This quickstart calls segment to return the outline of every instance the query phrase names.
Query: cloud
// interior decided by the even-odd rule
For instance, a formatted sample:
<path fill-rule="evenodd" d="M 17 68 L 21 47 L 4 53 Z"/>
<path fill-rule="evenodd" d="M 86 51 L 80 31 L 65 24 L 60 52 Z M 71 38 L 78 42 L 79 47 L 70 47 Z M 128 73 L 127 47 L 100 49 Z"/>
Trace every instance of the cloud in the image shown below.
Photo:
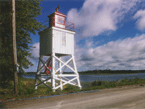
<path fill-rule="evenodd" d="M 32 56 L 36 59 L 40 58 L 39 57 L 39 45 L 40 43 L 39 42 L 32 45 L 36 48 L 33 48 L 32 52 L 31 50 Z"/>
<path fill-rule="evenodd" d="M 137 11 L 137 13 L 132 17 L 135 19 L 137 19 L 136 25 L 138 29 L 142 31 L 145 30 L 145 10 L 141 10 Z"/>
<path fill-rule="evenodd" d="M 33 48 L 31 52 L 33 57 L 35 58 L 31 58 L 27 57 L 29 61 L 33 64 L 33 66 L 29 66 L 29 69 L 25 69 L 25 72 L 36 72 L 37 70 L 39 58 L 39 41 L 38 43 L 34 43 L 33 46 L 36 48 Z"/>
<path fill-rule="evenodd" d="M 38 59 L 27 58 L 29 59 L 29 60 L 33 65 L 34 66 L 29 66 L 29 68 L 28 69 L 24 69 L 26 73 L 27 72 L 36 72 L 37 71 L 38 63 Z"/>
<path fill-rule="evenodd" d="M 71 9 L 68 13 L 67 16 L 67 20 L 74 23 L 76 27 L 83 37 L 84 36 L 96 36 L 105 32 L 108 32 L 117 30 L 117 24 L 121 22 L 124 18 L 127 13 L 138 3 L 136 2 L 141 2 L 141 0 L 86 0 L 83 5 L 81 9 L 79 10 L 78 10 L 75 8 Z"/>
<path fill-rule="evenodd" d="M 80 49 L 78 45 L 75 50 L 75 55 L 79 71 L 81 68 L 81 70 L 105 69 L 140 69 L 144 69 L 145 63 L 145 34 L 142 34 L 144 35 L 133 37 L 135 38 L 127 38 L 123 40 L 112 41 L 105 44 L 104 45 L 93 48 L 90 48 L 86 49 L 86 47 Z"/>

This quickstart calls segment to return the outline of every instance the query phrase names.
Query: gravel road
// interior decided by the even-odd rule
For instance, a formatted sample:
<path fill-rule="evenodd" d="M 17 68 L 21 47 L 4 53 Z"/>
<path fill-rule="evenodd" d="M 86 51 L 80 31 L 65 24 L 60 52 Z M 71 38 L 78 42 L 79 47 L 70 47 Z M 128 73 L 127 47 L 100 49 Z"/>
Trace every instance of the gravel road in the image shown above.
<path fill-rule="evenodd" d="M 100 92 L 84 93 L 75 94 L 71 94 L 60 96 L 51 97 L 40 99 L 31 100 L 17 101 L 5 103 L 5 107 L 8 108 L 19 108 L 40 109 L 38 108 L 45 109 L 87 109 L 106 108 L 145 108 L 145 87 L 137 86 L 126 86 L 124 87 L 105 89 Z"/>

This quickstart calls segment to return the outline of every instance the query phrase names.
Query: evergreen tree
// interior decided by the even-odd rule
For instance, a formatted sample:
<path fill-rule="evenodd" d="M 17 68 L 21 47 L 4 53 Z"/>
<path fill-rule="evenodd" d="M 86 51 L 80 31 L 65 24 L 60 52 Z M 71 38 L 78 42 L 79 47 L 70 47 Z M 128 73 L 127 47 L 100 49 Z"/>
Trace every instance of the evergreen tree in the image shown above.
<path fill-rule="evenodd" d="M 39 15 L 41 15 L 41 11 L 40 2 L 41 1 L 43 0 L 32 0 L 28 1 L 17 1 L 15 2 L 16 16 L 16 35 L 17 51 L 17 55 L 18 63 L 20 66 L 20 73 L 24 73 L 23 69 L 21 68 L 28 68 L 33 65 L 28 59 L 28 57 L 32 57 L 31 56 L 30 50 L 34 47 L 27 45 L 32 43 L 32 40 L 30 36 L 30 33 L 36 34 L 35 30 L 39 31 L 42 27 L 42 25 L 37 21 L 36 17 Z M 0 80 L 1 86 L 5 87 L 7 86 L 10 80 L 13 80 L 13 60 L 12 37 L 12 2 L 10 1 L 1 2 L 0 3 Z"/>

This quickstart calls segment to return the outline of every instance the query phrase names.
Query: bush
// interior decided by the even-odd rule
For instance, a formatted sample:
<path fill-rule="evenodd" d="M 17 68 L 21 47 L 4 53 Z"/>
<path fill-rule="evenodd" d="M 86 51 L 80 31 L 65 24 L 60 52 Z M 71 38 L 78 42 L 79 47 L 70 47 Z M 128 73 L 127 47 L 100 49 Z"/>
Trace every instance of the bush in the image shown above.
<path fill-rule="evenodd" d="M 109 81 L 109 86 L 112 87 L 112 88 L 117 86 L 117 83 L 113 81 L 111 81 L 110 83 Z"/>
<path fill-rule="evenodd" d="M 92 82 L 92 86 L 100 86 L 105 84 L 105 81 L 99 80 L 100 81 L 96 81 Z"/>
<path fill-rule="evenodd" d="M 65 89 L 64 87 L 64 91 L 69 92 L 75 92 L 80 91 L 80 88 L 77 86 L 75 86 L 68 84 L 67 84 Z"/>
<path fill-rule="evenodd" d="M 81 82 L 82 87 L 85 88 L 92 86 L 92 82 Z"/>

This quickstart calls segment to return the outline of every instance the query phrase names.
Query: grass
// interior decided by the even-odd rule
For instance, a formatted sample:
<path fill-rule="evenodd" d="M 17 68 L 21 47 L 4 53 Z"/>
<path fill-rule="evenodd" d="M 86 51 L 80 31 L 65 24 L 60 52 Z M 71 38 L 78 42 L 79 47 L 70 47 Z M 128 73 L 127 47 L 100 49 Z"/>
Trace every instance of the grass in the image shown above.
<path fill-rule="evenodd" d="M 130 79 L 126 78 L 122 80 L 118 81 L 100 81 L 102 80 L 97 81 L 82 83 L 81 82 L 82 87 L 81 91 L 77 86 L 67 85 L 65 87 L 63 91 L 59 90 L 57 90 L 54 92 L 52 92 L 52 90 L 48 88 L 44 85 L 39 86 L 37 90 L 34 89 L 34 86 L 35 80 L 33 79 L 19 78 L 19 94 L 17 95 L 14 94 L 13 85 L 14 85 L 12 81 L 9 83 L 11 84 L 8 88 L 4 89 L 0 88 L 0 99 L 4 100 L 13 99 L 25 98 L 34 97 L 47 96 L 52 95 L 65 94 L 75 92 L 84 91 L 95 90 L 99 89 L 112 88 L 120 86 L 131 85 L 139 85 L 141 86 L 145 84 L 145 79 L 136 78 L 134 79 Z M 46 83 L 49 84 L 50 86 L 50 83 Z"/>
<path fill-rule="evenodd" d="M 99 89 L 112 88 L 120 86 L 131 85 L 138 85 L 143 86 L 144 83 L 145 85 L 145 79 L 135 78 L 136 79 L 131 79 L 125 78 L 125 79 L 118 81 L 104 81 L 98 80 L 100 81 L 95 81 L 88 85 L 87 83 L 87 87 L 84 87 L 83 90 L 94 90 Z"/>

